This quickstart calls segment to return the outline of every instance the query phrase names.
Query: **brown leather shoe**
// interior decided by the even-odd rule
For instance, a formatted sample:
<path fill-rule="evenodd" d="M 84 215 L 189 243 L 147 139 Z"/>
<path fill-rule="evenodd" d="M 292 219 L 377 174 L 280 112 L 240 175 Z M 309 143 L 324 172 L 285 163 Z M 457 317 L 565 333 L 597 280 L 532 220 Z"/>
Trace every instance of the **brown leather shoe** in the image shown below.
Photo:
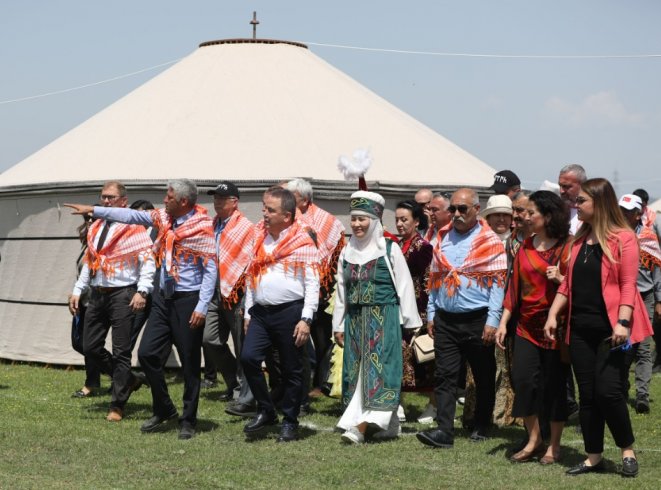
<path fill-rule="evenodd" d="M 545 454 L 546 448 L 544 444 L 541 444 L 531 451 L 527 451 L 523 449 L 513 455 L 508 459 L 512 462 L 521 463 L 528 462 Z"/>
<path fill-rule="evenodd" d="M 123 412 L 121 409 L 117 408 L 111 408 L 108 413 L 106 419 L 107 421 L 112 422 L 118 422 L 122 420 L 123 416 Z"/>

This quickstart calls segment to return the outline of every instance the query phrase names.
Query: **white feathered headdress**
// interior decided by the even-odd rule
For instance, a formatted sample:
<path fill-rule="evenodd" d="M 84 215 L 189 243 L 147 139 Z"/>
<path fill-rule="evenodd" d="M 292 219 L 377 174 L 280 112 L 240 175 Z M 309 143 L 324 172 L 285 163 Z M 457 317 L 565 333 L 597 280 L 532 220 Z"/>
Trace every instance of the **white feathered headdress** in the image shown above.
<path fill-rule="evenodd" d="M 367 188 L 364 176 L 368 169 L 370 168 L 372 161 L 369 150 L 362 149 L 358 149 L 354 151 L 352 159 L 342 155 L 339 157 L 338 168 L 343 174 L 346 180 L 359 179 L 359 189 L 363 190 L 367 190 Z"/>

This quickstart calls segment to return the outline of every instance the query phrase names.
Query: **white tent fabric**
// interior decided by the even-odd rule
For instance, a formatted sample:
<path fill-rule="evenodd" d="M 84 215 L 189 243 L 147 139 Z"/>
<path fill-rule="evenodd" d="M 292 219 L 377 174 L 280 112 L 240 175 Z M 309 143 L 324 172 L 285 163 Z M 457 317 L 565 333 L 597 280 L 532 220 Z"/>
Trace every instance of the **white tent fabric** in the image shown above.
<path fill-rule="evenodd" d="M 301 46 L 284 43 L 244 42 L 206 45 L 107 108 L 0 175 L 0 358 L 80 365 L 83 357 L 72 350 L 69 337 L 71 317 L 65 305 L 75 279 L 75 260 L 80 250 L 75 231 L 81 220 L 60 207 L 63 202 L 96 202 L 101 181 L 120 180 L 129 185 L 129 200 L 144 198 L 160 204 L 166 179 L 188 177 L 208 188 L 220 179 L 234 180 L 242 190 L 241 208 L 254 222 L 260 218 L 261 194 L 270 184 L 294 177 L 311 178 L 315 191 L 315 201 L 338 216 L 346 213 L 346 200 L 355 186 L 342 181 L 336 163 L 340 154 L 351 155 L 356 148 L 370 148 L 374 163 L 366 179 L 381 192 L 386 191 L 388 207 L 393 208 L 397 198 L 410 195 L 418 185 L 446 188 L 456 186 L 486 187 L 492 183 L 495 170 L 360 85 Z M 394 227 L 391 208 L 383 219 L 386 226 Z M 201 200 L 211 211 L 210 200 L 205 194 Z"/>
<path fill-rule="evenodd" d="M 356 82 L 303 47 L 287 44 L 240 43 L 203 46 L 175 65 L 15 166 L 0 174 L 0 187 L 18 185 L 117 179 L 151 180 L 163 175 L 170 178 L 217 179 L 229 176 L 236 180 L 280 179 L 305 176 L 323 180 L 342 180 L 335 165 L 340 154 L 350 155 L 357 148 L 370 148 L 375 163 L 368 175 L 369 180 L 428 184 L 489 186 L 493 179 L 493 169 Z"/>

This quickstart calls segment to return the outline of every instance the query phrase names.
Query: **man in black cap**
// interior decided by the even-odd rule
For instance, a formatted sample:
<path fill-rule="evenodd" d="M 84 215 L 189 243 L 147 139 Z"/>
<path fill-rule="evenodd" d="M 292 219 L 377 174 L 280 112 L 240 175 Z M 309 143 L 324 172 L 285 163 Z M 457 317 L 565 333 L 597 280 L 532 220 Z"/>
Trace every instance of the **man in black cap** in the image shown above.
<path fill-rule="evenodd" d="M 222 181 L 216 188 L 206 193 L 213 196 L 216 215 L 213 222 L 219 276 L 216 281 L 216 289 L 208 309 L 203 339 L 204 351 L 221 374 L 225 382 L 227 390 L 219 396 L 221 401 L 235 401 L 226 408 L 227 412 L 234 415 L 254 416 L 254 399 L 237 358 L 240 354 L 242 345 L 243 325 L 241 309 L 245 282 L 244 273 L 250 259 L 254 238 L 254 225 L 238 209 L 240 192 L 232 182 Z M 233 341 L 234 355 L 228 345 L 230 333 Z"/>
<path fill-rule="evenodd" d="M 494 194 L 501 194 L 506 195 L 511 199 L 515 194 L 521 190 L 520 186 L 521 182 L 517 175 L 513 172 L 509 170 L 503 170 L 498 172 L 494 176 L 494 184 L 489 188 L 494 190 Z"/>

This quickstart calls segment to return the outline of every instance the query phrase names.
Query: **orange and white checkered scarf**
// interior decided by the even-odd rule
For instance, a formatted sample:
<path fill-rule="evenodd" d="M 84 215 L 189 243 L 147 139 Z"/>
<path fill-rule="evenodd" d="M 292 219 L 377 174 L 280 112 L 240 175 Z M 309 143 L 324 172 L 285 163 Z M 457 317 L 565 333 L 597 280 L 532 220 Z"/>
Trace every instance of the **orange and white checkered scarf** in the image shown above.
<path fill-rule="evenodd" d="M 653 229 L 642 225 L 638 237 L 640 252 L 640 260 L 642 265 L 648 270 L 652 270 L 656 267 L 661 267 L 661 250 L 657 236 Z"/>
<path fill-rule="evenodd" d="M 654 210 L 647 206 L 642 214 L 641 219 L 643 226 L 652 230 L 655 223 L 657 214 Z"/>
<path fill-rule="evenodd" d="M 218 255 L 218 265 L 221 297 L 229 307 L 233 306 L 239 300 L 239 293 L 245 288 L 245 278 L 244 273 L 251 259 L 255 236 L 255 225 L 244 216 L 240 211 L 236 210 L 230 217 L 219 238 Z M 213 221 L 214 231 L 217 225 L 218 216 Z"/>
<path fill-rule="evenodd" d="M 193 259 L 201 259 L 205 265 L 209 259 L 215 260 L 215 244 L 212 221 L 204 207 L 196 205 L 194 214 L 175 229 L 173 229 L 173 219 L 163 208 L 152 210 L 151 214 L 154 225 L 159 231 L 153 247 L 158 265 L 163 264 L 170 275 L 177 281 L 179 280 L 177 262 Z"/>
<path fill-rule="evenodd" d="M 137 266 L 139 258 L 151 255 L 152 242 L 143 225 L 130 225 L 116 222 L 113 226 L 113 234 L 103 245 L 101 249 L 97 250 L 94 244 L 95 238 L 106 221 L 97 219 L 90 227 L 87 236 L 87 249 L 84 260 L 93 274 L 101 270 L 106 277 L 113 277 L 117 269 L 123 270 L 126 265 Z"/>
<path fill-rule="evenodd" d="M 313 232 L 320 257 L 319 271 L 320 279 L 320 283 L 322 287 L 330 285 L 336 273 L 338 257 L 345 244 L 344 232 L 345 230 L 344 225 L 334 216 L 312 203 L 308 207 L 306 214 L 297 213 L 297 217 L 302 225 L 309 228 Z"/>
<path fill-rule="evenodd" d="M 266 253 L 263 244 L 268 233 L 262 220 L 256 226 L 253 258 L 247 269 L 247 277 L 250 282 L 250 286 L 254 288 L 259 284 L 261 278 L 270 266 L 278 263 L 283 265 L 285 274 L 290 273 L 295 276 L 300 273 L 304 275 L 308 266 L 317 274 L 319 267 L 319 252 L 309 234 L 297 220 L 288 228 L 287 232 L 279 241 L 275 247 L 270 253 Z"/>
<path fill-rule="evenodd" d="M 430 271 L 429 286 L 430 290 L 445 286 L 448 296 L 453 296 L 460 284 L 460 275 L 469 279 L 468 288 L 474 280 L 479 287 L 489 287 L 495 283 L 500 286 L 504 286 L 507 267 L 507 260 L 505 250 L 501 240 L 488 226 L 481 218 L 477 220 L 481 228 L 471 243 L 469 251 L 463 263 L 457 267 L 452 266 L 442 252 L 442 239 L 452 228 L 451 224 L 440 231 L 433 253 L 433 258 Z"/>

